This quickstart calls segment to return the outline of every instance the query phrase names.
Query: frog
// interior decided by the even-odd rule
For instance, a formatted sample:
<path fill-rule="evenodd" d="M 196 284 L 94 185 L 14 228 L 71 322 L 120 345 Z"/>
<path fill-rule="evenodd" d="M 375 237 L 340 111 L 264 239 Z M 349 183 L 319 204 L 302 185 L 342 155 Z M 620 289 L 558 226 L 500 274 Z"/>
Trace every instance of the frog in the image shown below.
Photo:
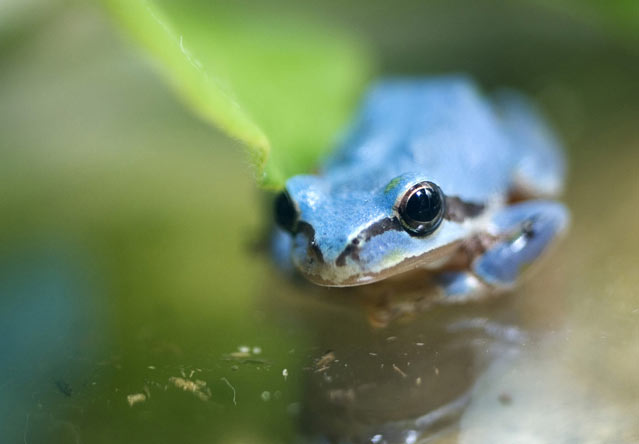
<path fill-rule="evenodd" d="M 407 276 L 434 280 L 444 302 L 463 302 L 513 289 L 530 266 L 536 263 L 566 231 L 570 220 L 569 210 L 558 200 L 564 188 L 566 165 L 564 150 L 557 136 L 534 102 L 518 91 L 505 88 L 486 93 L 468 75 L 452 74 L 418 78 L 389 78 L 376 82 L 366 93 L 354 120 L 335 149 L 322 163 L 315 174 L 301 174 L 290 177 L 274 200 L 275 232 L 272 238 L 272 250 L 281 266 L 303 276 L 314 284 L 330 287 L 360 286 Z"/>

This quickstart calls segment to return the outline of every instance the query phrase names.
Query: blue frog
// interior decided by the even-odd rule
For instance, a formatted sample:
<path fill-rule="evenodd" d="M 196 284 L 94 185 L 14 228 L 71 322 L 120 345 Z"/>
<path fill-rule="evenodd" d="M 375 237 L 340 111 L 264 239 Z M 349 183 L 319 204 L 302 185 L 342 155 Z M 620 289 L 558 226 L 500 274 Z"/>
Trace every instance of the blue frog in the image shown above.
<path fill-rule="evenodd" d="M 520 94 L 513 91 L 500 91 L 490 96 L 483 95 L 473 81 L 463 76 L 444 76 L 424 79 L 392 79 L 380 82 L 368 92 L 354 123 L 340 146 L 323 165 L 317 175 L 300 175 L 290 178 L 275 201 L 275 216 L 278 227 L 273 242 L 277 257 L 316 284 L 340 287 L 367 284 L 414 270 L 422 270 L 434 277 L 447 301 L 464 301 L 513 287 L 526 266 L 536 261 L 565 229 L 569 220 L 568 210 L 554 198 L 562 191 L 565 172 L 565 162 L 559 142 L 533 105 Z"/>

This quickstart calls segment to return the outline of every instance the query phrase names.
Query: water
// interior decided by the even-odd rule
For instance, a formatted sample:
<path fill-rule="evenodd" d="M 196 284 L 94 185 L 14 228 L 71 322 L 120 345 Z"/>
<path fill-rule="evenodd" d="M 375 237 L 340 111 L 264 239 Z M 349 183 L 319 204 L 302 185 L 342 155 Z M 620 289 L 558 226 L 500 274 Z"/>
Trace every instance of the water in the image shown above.
<path fill-rule="evenodd" d="M 530 80 L 570 146 L 571 174 L 565 199 L 574 220 L 568 236 L 513 295 L 462 307 L 424 308 L 424 292 L 409 291 L 411 283 L 370 292 L 319 289 L 279 274 L 263 250 L 264 208 L 238 147 L 186 114 L 146 63 L 114 35 L 102 17 L 92 8 L 71 6 L 46 19 L 2 53 L 0 125 L 0 295 L 0 441 L 31 443 L 185 442 L 267 443 L 330 439 L 360 442 L 512 443 L 639 442 L 639 254 L 639 134 L 637 128 L 636 57 L 619 50 L 619 65 L 606 65 L 567 81 L 581 66 L 578 61 Z M 493 82 L 510 72 L 496 68 Z"/>

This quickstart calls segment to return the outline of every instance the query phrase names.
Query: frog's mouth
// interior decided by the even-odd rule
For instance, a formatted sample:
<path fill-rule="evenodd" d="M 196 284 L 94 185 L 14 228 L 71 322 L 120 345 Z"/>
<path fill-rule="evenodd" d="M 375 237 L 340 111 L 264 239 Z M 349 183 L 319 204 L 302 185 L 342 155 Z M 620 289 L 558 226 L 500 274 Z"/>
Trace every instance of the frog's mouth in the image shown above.
<path fill-rule="evenodd" d="M 410 272 L 419 269 L 427 269 L 429 265 L 444 263 L 452 257 L 459 248 L 460 241 L 425 252 L 421 255 L 405 258 L 401 262 L 386 266 L 381 266 L 380 270 L 361 273 L 359 267 L 350 265 L 338 266 L 334 263 L 325 263 L 317 264 L 313 267 L 298 267 L 299 271 L 310 281 L 318 285 L 330 287 L 347 287 L 371 284 L 388 278 Z"/>
<path fill-rule="evenodd" d="M 374 237 L 391 230 L 403 231 L 401 224 L 395 217 L 389 217 L 380 220 L 371 225 L 350 242 L 334 260 L 327 261 L 315 241 L 315 231 L 310 224 L 301 221 L 298 232 L 302 239 L 298 245 L 300 255 L 294 255 L 293 262 L 300 273 L 308 280 L 318 285 L 333 287 L 342 287 L 357 286 L 369 284 L 418 269 L 440 264 L 446 261 L 458 250 L 459 242 L 454 242 L 426 251 L 421 254 L 400 259 L 396 256 L 390 255 L 379 264 L 369 269 L 362 265 L 359 254 L 363 247 Z"/>

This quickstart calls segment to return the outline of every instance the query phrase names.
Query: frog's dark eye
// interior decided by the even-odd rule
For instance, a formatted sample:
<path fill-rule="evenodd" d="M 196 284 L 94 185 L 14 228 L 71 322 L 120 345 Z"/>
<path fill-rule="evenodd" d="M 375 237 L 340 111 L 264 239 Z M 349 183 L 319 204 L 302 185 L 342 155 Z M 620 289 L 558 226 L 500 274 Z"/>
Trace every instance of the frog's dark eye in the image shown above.
<path fill-rule="evenodd" d="M 429 234 L 436 230 L 442 221 L 445 210 L 445 198 L 440 188 L 432 182 L 425 181 L 417 184 L 410 188 L 401 198 L 397 207 L 397 211 L 401 222 L 405 229 L 411 234 L 419 236 L 424 236 Z"/>
<path fill-rule="evenodd" d="M 276 223 L 283 229 L 291 233 L 295 232 L 297 228 L 298 218 L 298 211 L 293 201 L 287 192 L 285 191 L 279 193 L 274 202 L 274 214 Z"/>

